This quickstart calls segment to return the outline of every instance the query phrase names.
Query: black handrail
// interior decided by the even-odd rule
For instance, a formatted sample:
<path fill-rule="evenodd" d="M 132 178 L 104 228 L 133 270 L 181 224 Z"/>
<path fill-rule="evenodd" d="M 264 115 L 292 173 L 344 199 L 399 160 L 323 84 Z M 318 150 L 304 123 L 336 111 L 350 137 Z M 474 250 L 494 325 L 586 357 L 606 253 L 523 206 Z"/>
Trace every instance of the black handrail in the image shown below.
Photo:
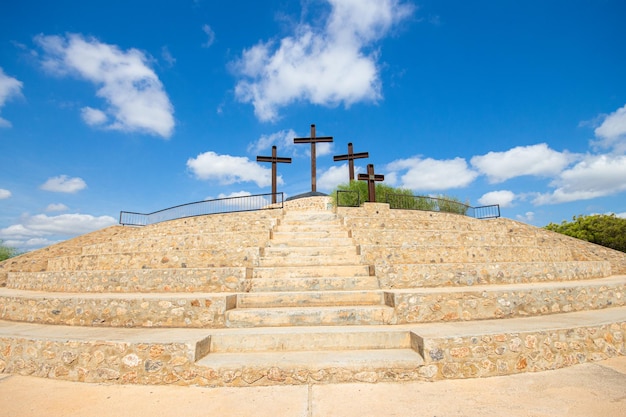
<path fill-rule="evenodd" d="M 282 192 L 275 194 L 277 203 L 272 203 L 272 193 L 207 200 L 183 204 L 154 212 L 145 214 L 141 213 L 121 211 L 119 223 L 125 225 L 143 226 L 160 222 L 182 218 L 212 214 L 251 211 L 283 208 L 284 196 Z"/>
<path fill-rule="evenodd" d="M 486 206 L 474 207 L 468 205 L 457 201 L 445 199 L 426 196 L 419 196 L 396 194 L 386 194 L 386 201 L 390 206 L 391 209 L 405 209 L 443 212 L 460 214 L 479 219 L 497 218 L 501 216 L 499 204 Z"/>
<path fill-rule="evenodd" d="M 348 190 L 337 190 L 337 199 L 336 199 L 338 207 L 359 207 L 361 203 L 360 198 L 360 193 L 356 191 Z"/>

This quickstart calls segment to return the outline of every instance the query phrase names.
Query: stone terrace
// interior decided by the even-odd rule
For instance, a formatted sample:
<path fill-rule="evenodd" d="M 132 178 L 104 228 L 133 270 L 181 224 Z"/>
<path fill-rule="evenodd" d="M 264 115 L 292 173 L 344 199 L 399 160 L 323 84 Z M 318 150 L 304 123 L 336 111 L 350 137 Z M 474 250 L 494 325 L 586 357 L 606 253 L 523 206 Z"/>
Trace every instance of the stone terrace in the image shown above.
<path fill-rule="evenodd" d="M 114 226 L 0 263 L 0 372 L 91 382 L 224 386 L 424 380 L 478 377 L 545 370 L 626 354 L 626 254 L 506 219 L 477 220 L 460 215 L 391 209 L 385 204 L 368 204 L 359 208 L 332 208 L 323 196 L 285 202 L 285 209 L 186 218 L 138 228 Z"/>

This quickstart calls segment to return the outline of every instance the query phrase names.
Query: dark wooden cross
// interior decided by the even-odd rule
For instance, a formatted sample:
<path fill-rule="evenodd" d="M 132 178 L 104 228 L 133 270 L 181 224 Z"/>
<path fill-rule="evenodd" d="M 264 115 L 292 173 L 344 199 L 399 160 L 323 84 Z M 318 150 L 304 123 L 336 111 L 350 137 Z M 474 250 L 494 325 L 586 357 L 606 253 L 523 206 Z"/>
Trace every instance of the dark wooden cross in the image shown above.
<path fill-rule="evenodd" d="M 368 164 L 367 169 L 367 174 L 358 174 L 358 180 L 368 181 L 368 198 L 369 202 L 376 202 L 375 189 L 375 182 L 380 181 L 384 181 L 384 175 L 374 174 L 374 164 Z"/>
<path fill-rule="evenodd" d="M 334 156 L 334 161 L 349 160 L 349 180 L 352 181 L 354 180 L 354 159 L 368 158 L 369 156 L 368 152 L 357 153 L 353 153 L 353 144 L 348 142 L 348 154 Z"/>
<path fill-rule="evenodd" d="M 272 146 L 272 157 L 262 156 L 257 156 L 257 162 L 272 162 L 272 204 L 276 204 L 277 184 L 277 163 L 291 163 L 293 159 L 282 157 L 277 157 L 277 146 Z"/>
<path fill-rule="evenodd" d="M 311 183 L 312 187 L 311 191 L 316 193 L 316 148 L 315 144 L 319 142 L 333 142 L 333 137 L 316 137 L 315 132 L 315 124 L 311 124 L 310 137 L 306 138 L 294 138 L 294 144 L 309 143 L 311 144 Z"/>

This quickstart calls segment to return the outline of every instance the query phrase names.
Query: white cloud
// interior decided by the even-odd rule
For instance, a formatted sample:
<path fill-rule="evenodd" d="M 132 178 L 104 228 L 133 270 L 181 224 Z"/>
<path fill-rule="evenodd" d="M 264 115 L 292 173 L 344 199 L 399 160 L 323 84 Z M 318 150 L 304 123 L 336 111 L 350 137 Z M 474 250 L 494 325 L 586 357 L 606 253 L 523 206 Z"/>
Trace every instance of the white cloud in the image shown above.
<path fill-rule="evenodd" d="M 21 91 L 23 86 L 23 83 L 15 78 L 9 76 L 5 74 L 2 68 L 0 66 L 0 111 L 6 102 L 12 98 L 21 96 L 22 95 Z M 7 120 L 0 117 L 0 128 L 5 127 L 11 127 L 11 123 Z"/>
<path fill-rule="evenodd" d="M 52 203 L 54 204 L 49 204 L 45 210 L 47 212 L 53 212 L 64 211 L 68 210 L 68 208 L 65 204 L 59 203 L 58 204 Z"/>
<path fill-rule="evenodd" d="M 253 195 L 250 192 L 246 191 L 240 191 L 238 192 L 233 192 L 229 194 L 220 193 L 217 198 L 221 199 L 225 198 L 244 197 Z"/>
<path fill-rule="evenodd" d="M 358 102 L 376 102 L 382 97 L 378 64 L 378 50 L 366 51 L 377 41 L 386 36 L 392 27 L 412 14 L 414 9 L 412 5 L 402 3 L 398 0 L 328 0 L 331 10 L 323 27 L 315 27 L 305 23 L 297 25 L 292 36 L 286 37 L 277 42 L 263 42 L 243 51 L 241 59 L 234 63 L 234 68 L 241 77 L 235 88 L 236 97 L 243 102 L 253 104 L 256 116 L 263 121 L 276 121 L 279 108 L 297 101 L 306 101 L 323 106 L 336 106 L 343 103 L 347 107 Z"/>
<path fill-rule="evenodd" d="M 558 152 L 549 148 L 547 144 L 543 143 L 535 145 L 515 147 L 505 152 L 490 152 L 485 155 L 479 156 L 475 156 L 470 160 L 471 164 L 483 174 L 486 175 L 491 183 L 499 183 L 518 176 L 529 175 L 549 177 L 557 175 L 572 161 L 573 155 L 566 153 Z"/>
<path fill-rule="evenodd" d="M 54 243 L 60 240 L 101 229 L 112 225 L 117 224 L 117 220 L 109 216 L 95 216 L 83 214 L 66 214 L 55 216 L 48 216 L 44 214 L 39 214 L 34 216 L 26 215 L 21 216 L 19 223 L 0 230 L 0 238 L 7 244 L 11 246 L 23 249 L 31 249 L 35 247 L 40 247 Z"/>
<path fill-rule="evenodd" d="M 263 135 L 255 142 L 250 144 L 247 149 L 250 152 L 256 155 L 265 150 L 271 149 L 272 146 L 277 146 L 277 150 L 278 156 L 283 156 L 283 152 L 289 155 L 295 155 L 296 149 L 293 140 L 297 135 L 295 131 L 291 129 L 287 130 L 283 130 L 269 135 Z"/>
<path fill-rule="evenodd" d="M 510 207 L 513 205 L 513 201 L 516 199 L 516 195 L 512 191 L 506 190 L 500 190 L 496 191 L 488 192 L 478 199 L 478 202 L 483 205 L 493 205 L 498 204 L 502 207 Z"/>
<path fill-rule="evenodd" d="M 338 166 L 332 166 L 327 170 L 321 173 L 317 179 L 317 187 L 322 190 L 327 191 L 334 189 L 337 185 L 341 184 L 345 184 L 349 182 L 349 174 L 348 163 L 343 164 Z M 355 166 L 355 178 L 357 174 L 363 170 L 359 167 Z"/>
<path fill-rule="evenodd" d="M 395 184 L 399 181 L 399 187 L 406 188 L 417 191 L 428 191 L 435 190 L 439 191 L 468 186 L 479 174 L 468 168 L 466 161 L 462 158 L 457 158 L 450 160 L 435 160 L 430 158 L 424 159 L 416 157 L 394 161 L 386 166 L 386 170 L 391 172 L 388 175 L 392 181 L 388 183 Z"/>
<path fill-rule="evenodd" d="M 595 129 L 594 133 L 599 140 L 594 144 L 607 148 L 615 147 L 617 152 L 622 152 L 626 151 L 626 105 L 605 117 L 601 125 Z"/>
<path fill-rule="evenodd" d="M 197 157 L 188 159 L 187 166 L 199 180 L 214 180 L 223 185 L 244 182 L 254 182 L 260 187 L 271 186 L 271 169 L 265 168 L 245 157 L 236 157 L 228 155 L 220 155 L 210 151 L 198 155 Z M 277 180 L 278 184 L 282 184 L 282 177 L 278 176 Z"/>
<path fill-rule="evenodd" d="M 107 122 L 107 117 L 106 113 L 100 110 L 89 107 L 85 107 L 81 109 L 81 117 L 83 118 L 84 122 L 91 126 L 97 125 L 101 125 Z"/>
<path fill-rule="evenodd" d="M 130 132 L 138 131 L 169 138 L 173 132 L 174 126 L 173 107 L 159 79 L 149 65 L 150 61 L 141 51 L 134 49 L 123 51 L 117 46 L 103 43 L 93 38 L 87 39 L 78 34 L 70 34 L 66 37 L 38 35 L 35 40 L 44 51 L 43 65 L 48 71 L 60 75 L 72 74 L 77 75 L 95 84 L 98 88 L 96 95 L 105 100 L 107 107 L 102 110 L 114 120 L 106 128 Z"/>
<path fill-rule="evenodd" d="M 207 35 L 207 41 L 201 45 L 203 46 L 201 47 L 208 48 L 214 43 L 215 39 L 215 34 L 212 28 L 207 24 L 205 24 L 202 28 L 203 32 Z"/>
<path fill-rule="evenodd" d="M 5 199 L 11 198 L 12 194 L 9 190 L 4 189 L 0 189 L 0 200 Z"/>
<path fill-rule="evenodd" d="M 550 185 L 557 188 L 551 193 L 539 194 L 532 202 L 537 205 L 561 203 L 589 199 L 606 196 L 626 191 L 626 155 L 617 156 L 605 155 L 590 155 L 571 168 L 564 171 Z"/>
<path fill-rule="evenodd" d="M 534 220 L 535 214 L 534 212 L 529 211 L 522 215 L 517 215 L 516 218 L 521 221 L 528 223 L 530 223 Z"/>
<path fill-rule="evenodd" d="M 70 178 L 66 175 L 61 175 L 56 177 L 50 178 L 43 184 L 39 188 L 46 191 L 56 192 L 69 193 L 75 193 L 82 190 L 86 188 L 87 186 L 84 180 L 78 177 Z"/>
<path fill-rule="evenodd" d="M 176 63 L 176 59 L 173 56 L 169 50 L 168 46 L 163 46 L 161 50 L 161 55 L 162 57 L 167 63 L 170 67 L 174 65 Z"/>
<path fill-rule="evenodd" d="M 618 213 L 614 214 L 616 215 L 616 217 L 622 218 L 626 218 L 626 212 L 622 212 L 624 213 Z"/>

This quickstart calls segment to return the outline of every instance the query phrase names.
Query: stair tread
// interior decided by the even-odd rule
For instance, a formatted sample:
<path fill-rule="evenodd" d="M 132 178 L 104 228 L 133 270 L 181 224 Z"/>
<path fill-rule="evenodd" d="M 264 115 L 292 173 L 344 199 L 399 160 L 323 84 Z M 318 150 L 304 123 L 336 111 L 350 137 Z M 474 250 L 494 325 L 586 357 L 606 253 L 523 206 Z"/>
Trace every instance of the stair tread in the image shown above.
<path fill-rule="evenodd" d="M 383 368 L 405 367 L 409 366 L 418 367 L 423 364 L 423 359 L 417 352 L 408 348 L 401 349 L 375 349 L 353 350 L 348 351 L 342 350 L 307 351 L 257 352 L 244 354 L 238 353 L 210 353 L 196 363 L 199 365 L 214 368 L 262 368 L 277 367 L 281 368 L 294 367 L 317 370 L 327 368 L 340 368 L 367 367 L 368 369 Z"/>

